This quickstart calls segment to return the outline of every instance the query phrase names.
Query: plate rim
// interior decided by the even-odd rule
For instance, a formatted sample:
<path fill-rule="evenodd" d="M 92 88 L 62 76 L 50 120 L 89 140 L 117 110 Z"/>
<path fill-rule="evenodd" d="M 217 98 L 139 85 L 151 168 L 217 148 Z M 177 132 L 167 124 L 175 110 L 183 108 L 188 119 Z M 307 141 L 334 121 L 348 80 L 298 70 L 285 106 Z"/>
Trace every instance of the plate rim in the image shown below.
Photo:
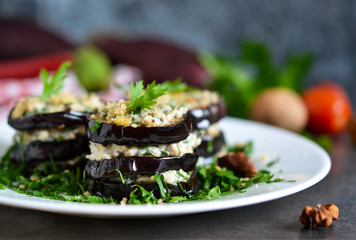
<path fill-rule="evenodd" d="M 293 186 L 255 195 L 240 198 L 211 200 L 203 201 L 195 201 L 180 203 L 149 205 L 133 205 L 117 206 L 100 204 L 68 202 L 57 200 L 44 199 L 26 195 L 19 194 L 20 198 L 16 198 L 7 196 L 3 196 L 0 191 L 0 204 L 7 206 L 54 213 L 60 214 L 81 216 L 90 217 L 118 218 L 139 217 L 162 217 L 183 215 L 214 211 L 247 206 L 274 200 L 294 194 L 313 186 L 327 176 L 331 168 L 331 158 L 327 152 L 314 142 L 306 138 L 304 138 L 293 132 L 273 126 L 248 120 L 230 117 L 226 117 L 221 121 L 234 121 L 267 129 L 298 138 L 302 140 L 316 151 L 324 163 L 319 171 L 313 176 L 299 184 Z M 1 126 L 4 121 L 0 121 Z M 13 191 L 7 189 L 4 191 Z"/>

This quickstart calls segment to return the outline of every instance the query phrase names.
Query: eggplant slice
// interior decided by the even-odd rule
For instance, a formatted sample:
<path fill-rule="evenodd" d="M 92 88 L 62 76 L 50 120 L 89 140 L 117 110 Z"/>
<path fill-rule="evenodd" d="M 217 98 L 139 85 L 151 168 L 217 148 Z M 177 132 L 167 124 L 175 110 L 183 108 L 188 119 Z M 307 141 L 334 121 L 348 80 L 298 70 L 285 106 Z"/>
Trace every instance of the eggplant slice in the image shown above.
<path fill-rule="evenodd" d="M 72 127 L 78 125 L 84 125 L 86 122 L 86 117 L 90 115 L 91 113 L 72 111 L 66 111 L 51 113 L 36 114 L 30 116 L 13 119 L 11 117 L 13 109 L 12 109 L 8 117 L 8 124 L 15 129 L 18 130 L 44 129 L 48 129 L 62 127 Z"/>
<path fill-rule="evenodd" d="M 207 135 L 202 137 L 202 141 L 200 145 L 198 147 L 199 156 L 201 156 L 205 158 L 211 157 L 218 153 L 225 144 L 225 140 L 224 135 L 221 131 L 219 135 L 220 136 L 215 137 L 209 136 Z"/>
<path fill-rule="evenodd" d="M 219 103 L 210 105 L 209 107 L 202 109 L 201 108 L 197 109 L 192 109 L 187 112 L 187 114 L 192 120 L 193 129 L 206 129 L 212 124 L 217 122 L 221 119 L 226 116 L 227 112 L 227 109 L 225 103 L 223 99 L 219 99 Z"/>
<path fill-rule="evenodd" d="M 192 130 L 192 121 L 189 117 L 185 117 L 180 123 L 174 125 L 161 127 L 136 127 L 138 128 L 130 127 L 118 126 L 118 125 L 101 122 L 100 126 L 94 131 L 91 129 L 94 125 L 96 120 L 88 117 L 88 123 L 87 134 L 90 141 L 97 143 L 104 144 L 131 145 L 144 146 L 148 145 L 163 144 L 168 144 L 178 142 L 183 140 L 188 137 Z"/>
<path fill-rule="evenodd" d="M 196 164 L 198 157 L 198 153 L 188 153 L 180 157 L 140 157 L 136 156 L 128 157 L 124 157 L 112 159 L 107 159 L 99 161 L 88 161 L 85 168 L 89 175 L 95 178 L 120 177 L 119 173 L 116 171 L 112 171 L 114 168 L 120 171 L 122 175 L 141 174 L 157 174 L 165 172 L 171 170 L 177 170 L 182 169 L 187 172 L 193 170 Z"/>
<path fill-rule="evenodd" d="M 19 144 L 17 144 L 13 152 L 11 153 L 10 158 L 16 163 L 21 163 L 22 159 L 21 155 L 21 151 L 23 151 L 24 160 L 25 162 L 40 161 L 45 161 L 51 158 L 55 161 L 66 161 L 84 153 L 89 152 L 88 139 L 84 136 L 71 140 L 67 140 L 58 142 L 56 141 L 47 142 L 35 141 L 28 144 L 22 146 L 22 150 Z"/>
<path fill-rule="evenodd" d="M 125 197 L 129 199 L 131 192 L 137 189 L 139 189 L 135 191 L 142 191 L 134 184 L 113 183 L 111 182 L 98 179 L 94 181 L 91 191 L 92 194 L 98 197 L 108 198 L 112 197 L 114 199 L 119 202 Z M 170 192 L 170 196 L 187 196 L 187 194 L 185 193 L 194 194 L 198 191 L 199 187 L 199 181 L 196 173 L 194 173 L 188 183 L 184 182 L 180 182 L 182 189 L 179 185 L 175 185 L 167 184 L 168 189 Z M 158 185 L 155 183 L 150 183 L 146 184 L 139 184 L 143 187 L 148 191 L 153 191 L 153 193 L 156 198 L 160 198 L 160 193 Z"/>

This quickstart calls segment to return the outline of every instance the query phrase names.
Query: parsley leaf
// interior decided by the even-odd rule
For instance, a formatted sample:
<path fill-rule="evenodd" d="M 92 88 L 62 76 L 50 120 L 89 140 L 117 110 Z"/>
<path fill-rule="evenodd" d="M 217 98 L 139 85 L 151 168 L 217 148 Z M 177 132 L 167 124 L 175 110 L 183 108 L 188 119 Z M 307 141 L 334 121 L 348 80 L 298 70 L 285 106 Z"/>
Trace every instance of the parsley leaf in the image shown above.
<path fill-rule="evenodd" d="M 155 174 L 154 179 L 157 183 L 158 184 L 161 196 L 164 200 L 166 200 L 170 199 L 170 192 L 166 183 L 164 180 L 164 176 L 163 175 Z"/>
<path fill-rule="evenodd" d="M 130 204 L 140 204 L 147 203 L 154 204 L 158 203 L 158 199 L 154 196 L 153 191 L 153 189 L 151 192 L 146 190 L 145 188 L 141 186 L 136 184 L 131 187 L 135 188 L 130 194 L 130 198 L 128 202 Z"/>
<path fill-rule="evenodd" d="M 53 95 L 60 93 L 64 86 L 64 81 L 66 77 L 65 75 L 68 68 L 70 67 L 71 63 L 69 62 L 64 62 L 54 74 L 52 78 L 49 73 L 46 69 L 42 69 L 40 73 L 40 77 L 43 83 L 44 88 L 41 96 L 40 99 L 43 102 L 50 98 Z"/>
<path fill-rule="evenodd" d="M 121 180 L 123 184 L 127 184 L 127 183 L 123 177 L 123 176 L 120 170 L 116 169 L 111 169 L 113 170 L 109 170 L 108 173 L 114 172 L 114 171 L 118 172 Z"/>
<path fill-rule="evenodd" d="M 279 158 L 276 159 L 272 161 L 267 164 L 267 167 L 271 167 L 278 163 L 279 163 Z"/>
<path fill-rule="evenodd" d="M 90 129 L 95 132 L 96 131 L 98 130 L 101 124 L 101 122 L 97 120 L 95 120 L 94 124 Z"/>
<path fill-rule="evenodd" d="M 253 142 L 251 141 L 249 141 L 243 144 L 237 144 L 234 146 L 228 146 L 228 152 L 243 152 L 246 154 L 244 155 L 250 156 L 252 154 L 253 150 Z"/>
<path fill-rule="evenodd" d="M 148 84 L 145 93 L 144 90 L 143 81 L 141 80 L 134 85 L 132 82 L 131 85 L 131 99 L 130 103 L 125 110 L 130 111 L 134 111 L 138 109 L 146 109 L 151 110 L 153 105 L 154 105 L 158 102 L 154 101 L 154 100 L 163 95 L 164 95 L 167 89 L 163 86 L 160 84 L 156 84 L 154 80 L 151 84 Z"/>

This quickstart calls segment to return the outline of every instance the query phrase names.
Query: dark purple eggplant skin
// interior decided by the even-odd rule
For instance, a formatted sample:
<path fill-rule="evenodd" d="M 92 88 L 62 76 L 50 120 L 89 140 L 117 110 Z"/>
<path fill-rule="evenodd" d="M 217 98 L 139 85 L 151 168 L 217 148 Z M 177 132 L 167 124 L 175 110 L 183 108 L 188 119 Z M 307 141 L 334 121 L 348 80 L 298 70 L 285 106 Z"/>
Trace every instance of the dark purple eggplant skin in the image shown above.
<path fill-rule="evenodd" d="M 129 184 L 115 183 L 98 179 L 94 181 L 91 191 L 92 194 L 98 197 L 108 198 L 112 197 L 114 199 L 119 202 L 125 197 L 129 199 L 130 197 L 130 193 L 136 189 L 136 191 L 140 191 L 139 187 L 132 186 L 136 184 Z M 170 196 L 188 196 L 184 191 L 190 194 L 195 194 L 199 189 L 200 183 L 197 174 L 194 173 L 188 184 L 185 182 L 181 182 L 181 185 L 184 190 L 183 192 L 179 185 L 174 185 L 166 184 L 170 192 Z M 157 184 L 154 183 L 150 184 L 139 184 L 143 187 L 148 191 L 153 191 L 153 193 L 156 198 L 160 198 L 160 192 Z"/>
<path fill-rule="evenodd" d="M 212 124 L 217 122 L 221 119 L 226 116 L 227 112 L 227 109 L 225 103 L 223 99 L 220 99 L 218 103 L 217 104 L 213 104 L 205 108 L 192 109 L 187 112 L 187 114 L 192 120 L 193 129 L 206 129 Z"/>
<path fill-rule="evenodd" d="M 72 159 L 77 156 L 90 151 L 87 138 L 84 136 L 71 140 L 64 140 L 59 142 L 55 141 L 50 142 L 50 141 L 45 142 L 37 141 L 32 142 L 28 144 L 22 146 L 24 155 L 24 162 L 41 161 L 45 161 L 51 158 L 55 161 L 66 161 Z M 21 155 L 20 145 L 18 143 L 13 151 L 9 157 L 16 163 L 21 163 L 22 160 Z"/>
<path fill-rule="evenodd" d="M 186 117 L 179 123 L 174 125 L 161 127 L 136 127 L 138 128 L 130 127 L 118 126 L 118 125 L 101 122 L 99 128 L 94 131 L 91 128 L 95 125 L 95 120 L 89 117 L 88 119 L 87 135 L 90 141 L 97 143 L 104 144 L 131 145 L 144 146 L 148 145 L 161 144 L 168 144 L 178 142 L 186 139 L 193 130 L 192 126 L 192 122 L 190 118 Z"/>
<path fill-rule="evenodd" d="M 88 161 L 85 168 L 89 175 L 94 178 L 113 177 L 120 177 L 119 173 L 116 171 L 112 171 L 114 168 L 120 171 L 122 175 L 141 174 L 157 174 L 165 172 L 171 170 L 177 170 L 182 169 L 185 171 L 189 171 L 193 170 L 196 164 L 198 157 L 198 153 L 188 153 L 180 157 L 140 157 L 136 156 L 128 157 L 124 157 L 112 159 L 107 159 L 99 161 Z"/>
<path fill-rule="evenodd" d="M 202 141 L 200 145 L 198 147 L 199 156 L 201 156 L 205 158 L 211 157 L 218 153 L 221 149 L 221 148 L 225 146 L 225 140 L 224 135 L 221 131 L 218 137 L 207 136 L 207 135 L 202 137 Z M 209 143 L 207 142 L 212 142 L 212 147 L 213 147 L 212 151 L 209 151 Z"/>
<path fill-rule="evenodd" d="M 11 117 L 13 110 L 12 109 L 8 117 L 8 124 L 15 129 L 22 131 L 36 129 L 51 129 L 61 127 L 59 128 L 69 127 L 73 127 L 79 125 L 85 125 L 87 116 L 89 116 L 91 113 L 72 111 L 66 111 L 51 113 L 35 114 L 30 116 L 13 119 Z"/>

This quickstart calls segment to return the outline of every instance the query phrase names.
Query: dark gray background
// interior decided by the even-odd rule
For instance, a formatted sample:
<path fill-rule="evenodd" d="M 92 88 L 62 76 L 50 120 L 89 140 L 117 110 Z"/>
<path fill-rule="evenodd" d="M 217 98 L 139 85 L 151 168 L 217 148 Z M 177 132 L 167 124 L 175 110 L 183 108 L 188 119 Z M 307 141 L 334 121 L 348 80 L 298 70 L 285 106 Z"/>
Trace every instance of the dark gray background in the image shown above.
<path fill-rule="evenodd" d="M 75 44 L 85 42 L 88 38 L 105 30 L 113 30 L 123 35 L 142 35 L 170 39 L 196 49 L 207 49 L 218 52 L 235 53 L 237 44 L 241 39 L 250 38 L 264 41 L 274 48 L 278 63 L 286 53 L 292 51 L 311 50 L 316 53 L 317 61 L 309 80 L 309 84 L 326 78 L 341 82 L 347 89 L 356 104 L 356 95 L 352 93 L 356 88 L 356 1 L 348 0 L 265 0 L 233 1 L 225 0 L 165 1 L 153 0 L 147 1 L 127 0 L 121 1 L 85 0 L 81 1 L 67 0 L 31 0 L 27 1 L 13 0 L 0 0 L 0 17 L 15 16 L 35 21 L 41 25 L 63 36 Z M 343 143 L 334 147 L 332 170 L 326 179 L 309 189 L 285 198 L 274 201 L 243 208 L 164 219 L 98 220 L 65 216 L 0 206 L 0 238 L 62 239 L 67 238 L 103 239 L 126 238 L 205 238 L 224 239 L 239 238 L 287 238 L 350 239 L 355 236 L 355 214 L 356 182 L 355 167 L 356 149 Z M 340 220 L 330 228 L 313 231 L 303 229 L 297 220 L 302 208 L 307 204 L 312 204 L 333 202 L 340 207 Z"/>
<path fill-rule="evenodd" d="M 325 79 L 335 80 L 343 84 L 349 91 L 355 104 L 356 98 L 351 92 L 356 88 L 356 77 L 356 1 L 348 0 L 252 0 L 178 0 L 152 0 L 148 1 L 130 0 L 81 0 L 48 0 L 0 0 L 0 16 L 5 18 L 10 17 L 24 18 L 36 22 L 46 28 L 59 34 L 73 43 L 79 44 L 85 42 L 93 36 L 108 32 L 131 36 L 148 36 L 171 40 L 195 49 L 236 54 L 238 42 L 244 39 L 253 39 L 263 41 L 273 48 L 276 56 L 276 63 L 280 62 L 287 53 L 295 51 L 312 51 L 316 54 L 317 60 L 312 72 L 308 79 L 309 84 Z"/>
<path fill-rule="evenodd" d="M 356 85 L 352 84 L 356 78 L 356 1 L 348 0 L 253 0 L 244 1 L 238 0 L 181 0 L 177 1 L 169 0 L 152 0 L 148 1 L 130 0 L 84 0 L 80 1 L 68 0 L 29 0 L 25 1 L 15 0 L 0 0 L 0 17 L 19 17 L 35 21 L 44 27 L 57 33 L 74 43 L 81 43 L 86 41 L 92 36 L 107 32 L 116 32 L 121 35 L 138 36 L 148 36 L 172 40 L 190 47 L 200 50 L 206 49 L 218 52 L 236 54 L 238 41 L 246 38 L 260 40 L 271 46 L 276 54 L 276 61 L 280 62 L 287 52 L 310 50 L 316 53 L 317 61 L 309 80 L 310 83 L 326 79 L 331 79 L 342 83 L 345 87 L 354 89 Z"/>

